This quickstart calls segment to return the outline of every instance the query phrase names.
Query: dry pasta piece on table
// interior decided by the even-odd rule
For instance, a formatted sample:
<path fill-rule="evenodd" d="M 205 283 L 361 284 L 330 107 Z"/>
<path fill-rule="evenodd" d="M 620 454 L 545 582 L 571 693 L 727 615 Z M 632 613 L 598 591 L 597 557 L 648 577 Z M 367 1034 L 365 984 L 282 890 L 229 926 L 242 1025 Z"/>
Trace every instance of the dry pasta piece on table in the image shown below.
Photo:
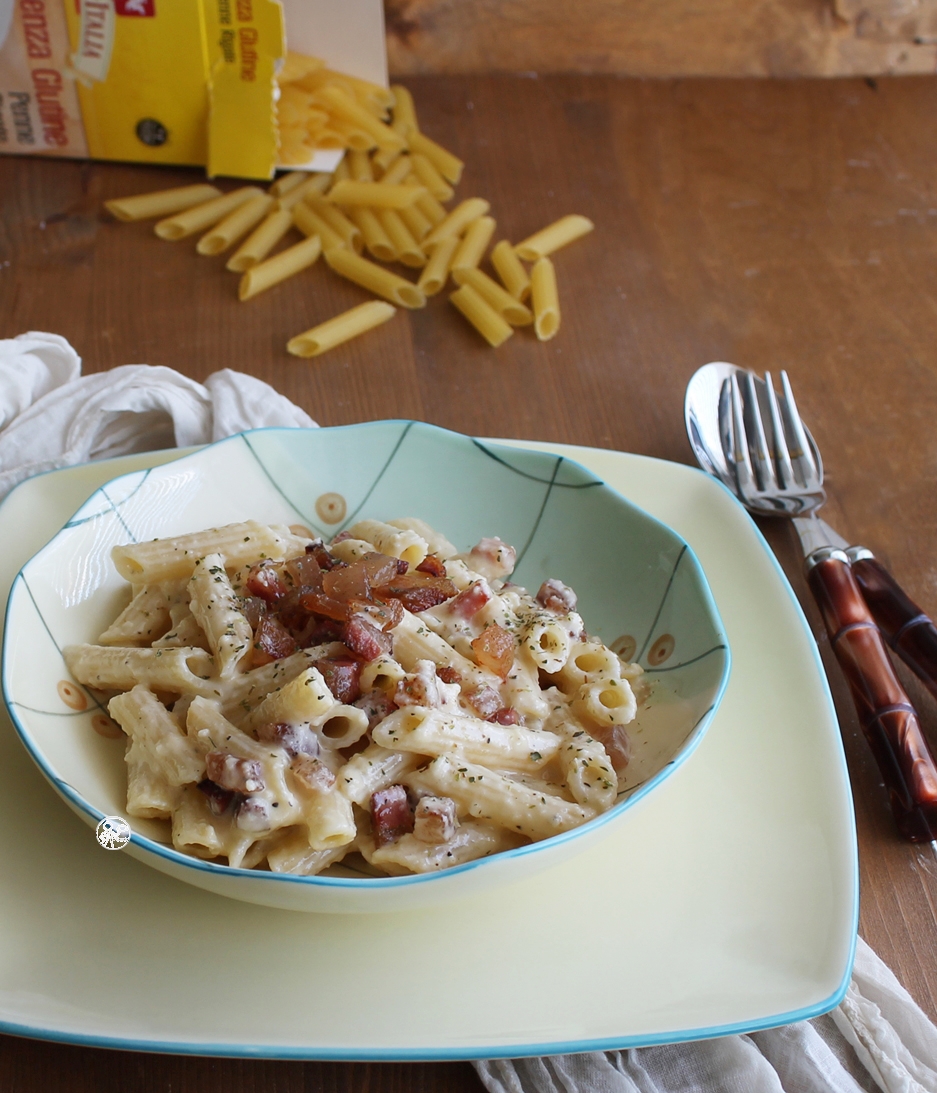
<path fill-rule="evenodd" d="M 386 322 L 396 314 L 396 310 L 391 304 L 380 301 L 369 301 L 345 312 L 295 337 L 288 342 L 287 348 L 290 353 L 302 357 L 314 357 Z"/>
<path fill-rule="evenodd" d="M 429 258 L 417 283 L 427 296 L 436 294 L 443 288 L 448 278 L 451 259 L 460 243 L 459 236 L 452 236 L 436 244 L 431 248 Z"/>
<path fill-rule="evenodd" d="M 474 268 L 468 269 L 453 269 L 453 280 L 460 285 L 469 285 L 509 323 L 513 326 L 527 325 L 533 321 L 533 315 L 529 309 L 506 290 L 481 270 Z"/>
<path fill-rule="evenodd" d="M 222 196 L 221 191 L 209 184 L 197 184 L 112 199 L 104 202 L 105 208 L 118 219 L 124 221 L 135 221 L 160 217 L 165 217 Z"/>
<path fill-rule="evenodd" d="M 461 243 L 452 260 L 451 267 L 454 277 L 458 281 L 456 275 L 459 271 L 474 268 L 478 266 L 490 241 L 496 226 L 495 220 L 489 216 L 482 216 L 471 223 L 462 239 Z"/>
<path fill-rule="evenodd" d="M 539 340 L 548 340 L 557 334 L 560 324 L 560 315 L 555 270 L 550 258 L 541 258 L 534 264 L 531 274 L 532 301 L 534 314 L 534 328 Z"/>
<path fill-rule="evenodd" d="M 451 302 L 493 347 L 498 347 L 512 335 L 513 329 L 505 319 L 470 285 L 465 284 L 449 296 Z"/>
<path fill-rule="evenodd" d="M 267 215 L 274 203 L 274 198 L 267 194 L 260 194 L 240 206 L 202 236 L 196 247 L 198 253 L 210 256 L 220 254 L 252 229 Z"/>
<path fill-rule="evenodd" d="M 452 235 L 461 235 L 470 224 L 487 213 L 491 205 L 486 199 L 476 198 L 471 198 L 463 201 L 453 210 L 447 214 L 445 219 L 436 225 L 426 238 L 425 242 L 428 246 Z"/>
<path fill-rule="evenodd" d="M 239 299 L 243 301 L 251 298 L 314 264 L 321 252 L 322 246 L 318 236 L 311 236 L 301 242 L 247 269 L 242 276 L 239 287 Z"/>
<path fill-rule="evenodd" d="M 527 300 L 530 294 L 530 277 L 510 243 L 506 240 L 501 240 L 493 249 L 490 256 L 491 263 L 501 280 L 507 291 L 517 300 L 523 302 Z"/>
<path fill-rule="evenodd" d="M 528 261 L 535 261 L 548 255 L 593 230 L 594 224 L 586 217 L 579 215 L 568 215 L 554 222 L 516 245 L 514 249 L 519 257 Z"/>
<path fill-rule="evenodd" d="M 187 209 L 156 223 L 154 231 L 160 238 L 173 241 L 184 238 L 218 223 L 241 205 L 255 197 L 263 195 L 263 191 L 253 186 L 247 186 Z"/>
<path fill-rule="evenodd" d="M 231 257 L 225 267 L 234 272 L 242 272 L 262 261 L 293 225 L 292 211 L 285 209 L 276 209 L 271 211 Z"/>
<path fill-rule="evenodd" d="M 415 284 L 355 254 L 346 248 L 336 248 L 325 253 L 326 262 L 336 272 L 395 304 L 410 308 L 419 308 L 425 306 L 426 296 Z"/>

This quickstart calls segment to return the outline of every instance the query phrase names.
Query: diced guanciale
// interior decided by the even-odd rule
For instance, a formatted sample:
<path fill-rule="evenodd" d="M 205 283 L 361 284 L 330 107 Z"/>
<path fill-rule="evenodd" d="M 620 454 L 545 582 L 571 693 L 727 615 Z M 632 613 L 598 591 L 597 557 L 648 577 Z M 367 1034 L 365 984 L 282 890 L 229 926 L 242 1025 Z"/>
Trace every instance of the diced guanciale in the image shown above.
<path fill-rule="evenodd" d="M 305 755 L 314 757 L 318 755 L 320 748 L 318 738 L 313 730 L 306 724 L 298 725 L 276 722 L 268 722 L 259 726 L 256 731 L 257 739 L 262 742 L 274 744 L 284 748 L 290 756 Z"/>
<path fill-rule="evenodd" d="M 502 707 L 486 719 L 488 720 L 506 726 L 516 725 L 520 723 L 520 717 L 517 711 L 511 707 Z"/>
<path fill-rule="evenodd" d="M 206 778 L 197 783 L 197 789 L 206 796 L 209 809 L 214 816 L 220 816 L 230 807 L 236 796 L 234 791 L 225 789 L 210 779 Z"/>
<path fill-rule="evenodd" d="M 416 567 L 416 571 L 435 577 L 440 577 L 445 578 L 447 575 L 445 564 L 434 554 L 428 554 Z"/>
<path fill-rule="evenodd" d="M 360 684 L 361 662 L 349 656 L 324 658 L 315 662 L 315 666 L 322 675 L 333 697 L 340 703 L 351 704 L 360 696 Z"/>
<path fill-rule="evenodd" d="M 406 789 L 403 785 L 393 784 L 372 794 L 370 801 L 370 812 L 372 824 L 372 832 L 377 845 L 382 846 L 394 841 L 404 834 L 414 831 L 414 812 L 411 806 Z"/>
<path fill-rule="evenodd" d="M 297 642 L 276 616 L 263 616 L 255 627 L 252 655 L 252 663 L 254 667 L 260 666 L 289 655 L 297 651 Z"/>
<path fill-rule="evenodd" d="M 391 634 L 379 630 L 359 615 L 350 618 L 343 629 L 342 639 L 351 650 L 365 661 L 371 661 L 382 655 L 388 654 L 392 651 L 393 641 Z"/>
<path fill-rule="evenodd" d="M 245 583 L 247 590 L 251 595 L 259 597 L 268 603 L 272 603 L 284 596 L 288 590 L 278 571 L 269 560 L 254 564 L 250 569 Z"/>
<path fill-rule="evenodd" d="M 418 803 L 415 810 L 413 833 L 415 837 L 424 843 L 438 845 L 449 841 L 455 833 L 458 823 L 456 812 L 456 801 L 447 797 L 425 796 Z"/>
<path fill-rule="evenodd" d="M 567 614 L 575 610 L 578 602 L 576 594 L 571 588 L 559 580 L 551 578 L 544 582 L 538 591 L 536 598 L 539 603 L 544 607 L 559 614 Z"/>
<path fill-rule="evenodd" d="M 319 759 L 306 756 L 300 756 L 291 763 L 291 769 L 299 780 L 306 788 L 318 792 L 327 792 L 335 783 L 336 779 L 335 775 L 329 767 Z"/>
<path fill-rule="evenodd" d="M 460 671 L 453 666 L 447 665 L 438 665 L 435 672 L 444 683 L 453 684 L 461 684 L 462 680 L 462 675 Z"/>
<path fill-rule="evenodd" d="M 463 690 L 466 699 L 479 716 L 486 719 L 498 712 L 503 706 L 502 698 L 497 691 L 485 684 L 467 693 Z"/>
<path fill-rule="evenodd" d="M 368 728 L 371 729 L 391 713 L 396 708 L 390 697 L 382 690 L 378 688 L 364 694 L 351 704 L 363 710 L 368 718 Z"/>
<path fill-rule="evenodd" d="M 492 599 L 492 593 L 486 581 L 480 580 L 474 582 L 456 596 L 447 607 L 453 614 L 465 619 L 470 619 Z"/>
<path fill-rule="evenodd" d="M 434 577 L 424 573 L 414 572 L 396 576 L 390 581 L 375 588 L 375 596 L 381 600 L 394 599 L 399 600 L 404 608 L 414 613 L 418 613 L 445 602 L 455 596 L 457 592 L 455 585 L 445 577 Z"/>
<path fill-rule="evenodd" d="M 225 789 L 246 793 L 254 793 L 264 788 L 264 783 L 261 764 L 256 760 L 238 757 L 229 752 L 218 750 L 206 754 L 206 774 L 210 780 Z"/>
<path fill-rule="evenodd" d="M 515 644 L 514 635 L 497 624 L 493 624 L 485 629 L 479 636 L 472 640 L 471 644 L 478 665 L 495 673 L 505 680 L 513 664 Z"/>
<path fill-rule="evenodd" d="M 595 729 L 591 730 L 596 739 L 602 744 L 617 774 L 623 771 L 629 764 L 632 752 L 631 739 L 625 727 L 620 725 L 615 725 L 605 729 Z"/>

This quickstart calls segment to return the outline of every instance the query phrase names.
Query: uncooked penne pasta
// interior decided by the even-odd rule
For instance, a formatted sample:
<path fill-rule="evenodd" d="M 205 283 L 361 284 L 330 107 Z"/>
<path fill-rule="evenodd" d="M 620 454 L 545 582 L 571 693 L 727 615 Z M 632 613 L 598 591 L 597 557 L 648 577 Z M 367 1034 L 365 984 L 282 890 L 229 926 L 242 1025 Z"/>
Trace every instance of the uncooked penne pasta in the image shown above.
<path fill-rule="evenodd" d="M 459 158 L 417 130 L 408 134 L 408 141 L 411 154 L 416 153 L 424 155 L 430 160 L 444 178 L 454 185 L 460 181 L 464 164 Z"/>
<path fill-rule="evenodd" d="M 320 239 L 322 250 L 325 254 L 334 249 L 347 249 L 345 241 L 341 235 L 325 221 L 306 202 L 301 202 L 294 207 L 292 211 L 293 219 L 296 226 L 306 237 L 316 237 Z"/>
<path fill-rule="evenodd" d="M 556 221 L 515 245 L 515 251 L 522 260 L 533 261 L 542 258 L 593 230 L 594 224 L 586 217 L 579 215 L 568 215 Z"/>
<path fill-rule="evenodd" d="M 283 66 L 276 78 L 281 85 L 299 80 L 325 68 L 325 62 L 319 58 L 291 51 L 287 51 Z"/>
<path fill-rule="evenodd" d="M 431 248 L 429 258 L 417 283 L 427 296 L 434 295 L 442 289 L 448 278 L 451 259 L 460 244 L 459 236 L 452 236 L 441 241 Z"/>
<path fill-rule="evenodd" d="M 435 226 L 443 222 L 446 218 L 448 214 L 444 206 L 430 193 L 428 192 L 414 203 L 414 207 L 417 209 Z"/>
<path fill-rule="evenodd" d="M 309 177 L 307 172 L 299 171 L 292 171 L 276 179 L 268 188 L 268 193 L 277 198 L 283 197 L 287 193 L 299 185 Z"/>
<path fill-rule="evenodd" d="M 315 102 L 324 107 L 332 114 L 344 121 L 355 125 L 374 137 L 379 147 L 386 148 L 405 148 L 405 139 L 376 117 L 349 94 L 337 86 L 327 86 L 319 89 L 315 94 Z"/>
<path fill-rule="evenodd" d="M 262 261 L 293 225 L 292 211 L 285 209 L 276 209 L 269 213 L 226 263 L 226 268 L 234 272 L 242 272 Z"/>
<path fill-rule="evenodd" d="M 436 225 L 426 238 L 425 242 L 428 246 L 452 235 L 461 235 L 470 224 L 488 212 L 490 205 L 487 200 L 479 198 L 471 198 L 462 202 L 454 209 L 448 213 L 445 219 Z"/>
<path fill-rule="evenodd" d="M 482 216 L 471 223 L 462 239 L 461 243 L 452 260 L 450 267 L 454 275 L 459 271 L 477 267 L 494 233 L 496 222 L 491 216 Z"/>
<path fill-rule="evenodd" d="M 504 288 L 482 271 L 476 268 L 452 270 L 453 280 L 459 285 L 469 285 L 512 326 L 527 325 L 533 321 L 533 315 L 527 307 L 516 299 Z"/>
<path fill-rule="evenodd" d="M 506 240 L 501 240 L 493 249 L 490 256 L 491 263 L 507 291 L 518 301 L 524 302 L 530 296 L 530 278 L 511 244 Z"/>
<path fill-rule="evenodd" d="M 537 337 L 542 341 L 551 339 L 558 331 L 560 324 L 560 312 L 556 279 L 554 266 L 548 257 L 538 259 L 531 270 L 531 292 L 534 315 L 534 326 Z"/>
<path fill-rule="evenodd" d="M 450 201 L 454 194 L 452 186 L 444 179 L 435 166 L 425 155 L 418 153 L 410 156 L 413 173 L 416 177 L 429 191 L 440 202 Z"/>
<path fill-rule="evenodd" d="M 198 184 L 112 199 L 104 202 L 105 208 L 118 219 L 124 221 L 134 221 L 169 216 L 221 196 L 222 192 L 210 184 Z"/>
<path fill-rule="evenodd" d="M 347 160 L 351 178 L 356 181 L 374 181 L 373 170 L 369 156 L 362 152 L 350 151 L 348 155 Z"/>
<path fill-rule="evenodd" d="M 240 206 L 202 236 L 196 246 L 197 252 L 204 255 L 217 255 L 226 250 L 258 224 L 267 215 L 276 200 L 269 194 L 260 194 Z"/>
<path fill-rule="evenodd" d="M 419 268 L 426 264 L 426 256 L 420 245 L 413 236 L 396 209 L 386 208 L 379 208 L 374 210 L 381 225 L 394 247 L 396 260 L 408 266 Z"/>
<path fill-rule="evenodd" d="M 465 284 L 449 296 L 451 302 L 493 347 L 498 347 L 512 335 L 513 329 L 505 319 L 470 285 Z"/>
<path fill-rule="evenodd" d="M 333 176 L 328 173 L 316 173 L 307 176 L 304 182 L 292 188 L 279 198 L 279 207 L 283 209 L 292 209 L 308 195 L 313 194 L 322 195 L 332 183 Z"/>
<path fill-rule="evenodd" d="M 355 254 L 346 247 L 326 251 L 325 258 L 329 266 L 339 274 L 381 296 L 393 303 L 409 308 L 419 308 L 425 306 L 426 296 L 415 284 Z"/>
<path fill-rule="evenodd" d="M 239 300 L 245 301 L 253 297 L 314 264 L 323 249 L 319 236 L 311 236 L 306 239 L 247 269 L 242 276 L 238 291 Z"/>
<path fill-rule="evenodd" d="M 373 135 L 356 125 L 338 118 L 332 118 L 329 128 L 344 138 L 346 147 L 358 151 L 369 151 L 377 147 L 377 142 Z"/>
<path fill-rule="evenodd" d="M 392 106 L 394 121 L 400 123 L 406 128 L 407 132 L 418 131 L 418 126 L 414 103 L 411 92 L 405 87 L 400 85 L 392 85 L 390 91 L 393 97 L 393 106 Z"/>
<path fill-rule="evenodd" d="M 411 165 L 410 156 L 405 152 L 400 155 L 381 177 L 380 181 L 381 185 L 397 185 L 403 183 L 411 173 Z M 417 179 L 415 185 L 423 185 Z"/>
<path fill-rule="evenodd" d="M 368 301 L 314 327 L 290 340 L 287 344 L 287 352 L 300 357 L 314 357 L 384 323 L 394 316 L 396 310 L 391 304 L 380 301 Z"/>
<path fill-rule="evenodd" d="M 246 186 L 198 205 L 194 206 L 165 219 L 158 221 L 154 228 L 155 233 L 162 239 L 174 241 L 181 239 L 212 226 L 222 220 L 241 205 L 264 192 L 254 186 Z"/>
<path fill-rule="evenodd" d="M 363 207 L 348 207 L 348 216 L 354 222 L 361 232 L 366 247 L 370 254 L 379 261 L 390 262 L 396 258 L 396 250 L 373 210 Z"/>
<path fill-rule="evenodd" d="M 415 205 L 396 210 L 398 215 L 418 244 L 431 231 L 434 225 Z"/>
<path fill-rule="evenodd" d="M 388 185 L 382 182 L 358 182 L 348 179 L 337 182 L 328 193 L 328 200 L 340 205 L 361 205 L 373 208 L 401 208 L 414 203 L 419 197 L 428 192 L 424 187 L 400 184 Z"/>
<path fill-rule="evenodd" d="M 363 242 L 362 233 L 355 223 L 338 208 L 324 199 L 309 195 L 304 203 L 341 238 L 347 246 L 351 247 L 359 255 L 363 249 Z"/>

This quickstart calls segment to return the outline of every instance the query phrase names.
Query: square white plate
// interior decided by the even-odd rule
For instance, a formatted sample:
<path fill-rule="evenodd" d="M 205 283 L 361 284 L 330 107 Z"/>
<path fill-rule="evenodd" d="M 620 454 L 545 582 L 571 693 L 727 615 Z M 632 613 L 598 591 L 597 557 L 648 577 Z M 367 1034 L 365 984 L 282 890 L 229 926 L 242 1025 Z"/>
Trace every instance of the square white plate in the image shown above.
<path fill-rule="evenodd" d="M 850 791 L 837 722 L 812 635 L 781 569 L 747 515 L 719 484 L 691 468 L 623 453 L 518 441 L 577 460 L 687 539 L 705 568 L 733 650 L 733 674 L 717 716 L 694 756 L 607 838 L 559 867 L 463 902 L 424 911 L 365 916 L 309 915 L 241 904 L 178 883 L 117 852 L 102 851 L 90 832 L 51 791 L 21 746 L 5 712 L 0 717 L 0 1029 L 16 1034 L 130 1049 L 264 1057 L 407 1061 L 576 1052 L 723 1035 L 809 1018 L 838 1004 L 849 981 L 858 909 L 857 857 Z M 118 474 L 170 460 L 180 453 L 164 452 L 62 470 L 26 481 L 0 506 L 0 532 L 7 547 L 0 561 L 0 588 L 5 596 L 19 567 L 54 534 L 95 488 Z M 386 991 L 396 1000 L 385 1009 L 375 1000 Z"/>

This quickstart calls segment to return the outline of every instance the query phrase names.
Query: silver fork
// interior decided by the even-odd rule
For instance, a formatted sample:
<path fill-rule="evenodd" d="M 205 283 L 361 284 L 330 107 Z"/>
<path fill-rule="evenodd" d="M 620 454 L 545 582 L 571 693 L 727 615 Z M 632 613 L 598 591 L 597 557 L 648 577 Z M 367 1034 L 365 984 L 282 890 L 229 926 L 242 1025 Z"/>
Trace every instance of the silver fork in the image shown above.
<path fill-rule="evenodd" d="M 818 604 L 835 654 L 851 688 L 862 728 L 880 768 L 899 831 L 913 842 L 930 841 L 937 852 L 937 767 L 908 696 L 896 676 L 879 629 L 852 569 L 871 560 L 903 597 L 903 593 L 867 550 L 853 562 L 846 542 L 816 514 L 825 500 L 821 455 L 798 413 L 786 371 L 781 373 L 783 399 L 777 397 L 769 373 L 763 381 L 750 372 L 722 363 L 706 365 L 693 376 L 687 391 L 686 414 L 690 439 L 700 463 L 723 481 L 754 514 L 790 517 L 800 537 L 808 583 Z M 705 413 L 718 414 L 718 432 L 722 450 L 714 452 L 705 438 L 713 433 Z M 712 403 L 718 390 L 718 410 Z"/>

